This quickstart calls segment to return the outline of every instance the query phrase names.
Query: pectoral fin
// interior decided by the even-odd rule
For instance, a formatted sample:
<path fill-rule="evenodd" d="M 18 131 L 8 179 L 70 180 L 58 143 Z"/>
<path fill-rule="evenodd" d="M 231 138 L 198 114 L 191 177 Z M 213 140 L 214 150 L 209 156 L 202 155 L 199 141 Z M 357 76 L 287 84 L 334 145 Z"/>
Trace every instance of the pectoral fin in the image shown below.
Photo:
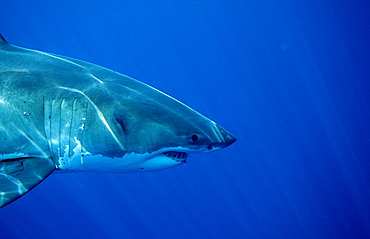
<path fill-rule="evenodd" d="M 49 158 L 45 158 L 23 157 L 25 158 L 6 159 L 0 160 L 0 208 L 10 203 L 23 195 L 37 185 L 48 176 L 55 170 L 55 165 L 53 161 Z"/>

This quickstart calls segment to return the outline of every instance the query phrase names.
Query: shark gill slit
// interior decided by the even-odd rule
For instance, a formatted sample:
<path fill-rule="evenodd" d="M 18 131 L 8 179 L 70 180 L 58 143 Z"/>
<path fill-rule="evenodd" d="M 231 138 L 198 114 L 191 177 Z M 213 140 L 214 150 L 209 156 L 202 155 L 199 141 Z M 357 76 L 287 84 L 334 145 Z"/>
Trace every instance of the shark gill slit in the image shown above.
<path fill-rule="evenodd" d="M 74 115 L 74 110 L 76 99 L 75 97 L 72 104 L 71 112 L 71 116 L 69 125 L 69 129 L 68 136 L 69 134 L 68 144 L 69 146 L 68 157 L 71 157 L 71 139 L 73 138 L 72 135 L 72 131 Z"/>
<path fill-rule="evenodd" d="M 84 107 L 83 107 L 85 110 L 85 114 L 83 118 L 81 119 L 82 121 L 82 123 L 80 127 L 81 127 L 80 130 L 81 128 L 80 140 L 79 138 L 81 145 L 81 150 L 83 149 L 84 137 L 85 132 L 84 134 L 85 130 L 86 132 L 86 125 L 89 108 L 89 104 L 88 101 L 84 101 L 86 102 L 83 102 Z"/>
<path fill-rule="evenodd" d="M 84 96 L 87 100 L 94 108 L 104 126 L 105 126 L 110 133 L 113 138 L 123 151 L 125 149 L 109 125 L 104 116 L 104 115 L 99 108 L 86 94 L 79 90 L 72 88 L 60 86 L 58 88 L 78 93 Z"/>
<path fill-rule="evenodd" d="M 58 123 L 54 121 L 54 119 L 56 115 L 57 111 L 56 110 L 56 102 L 54 98 L 51 103 L 50 121 L 50 131 L 51 149 L 50 149 L 54 154 L 54 159 L 56 155 L 58 158 L 59 156 L 59 151 L 54 151 L 55 143 L 55 141 L 59 141 L 59 138 L 58 140 L 57 135 L 55 135 L 57 132 L 54 133 L 54 136 L 53 134 L 53 130 L 54 124 Z"/>
<path fill-rule="evenodd" d="M 43 106 L 44 124 L 44 128 L 45 136 L 49 146 L 49 150 L 52 158 L 55 158 L 55 155 L 53 149 L 52 151 L 51 125 L 52 108 L 53 104 L 53 99 L 50 103 L 46 101 L 45 100 L 45 96 L 43 96 Z"/>
<path fill-rule="evenodd" d="M 62 152 L 61 148 L 62 150 L 62 141 L 61 143 L 62 137 L 62 121 L 63 111 L 62 113 L 63 109 L 63 104 L 65 100 L 65 98 L 63 98 L 60 103 L 59 106 L 59 122 L 58 127 L 59 125 L 58 130 L 58 145 L 59 157 L 62 157 L 63 156 Z"/>

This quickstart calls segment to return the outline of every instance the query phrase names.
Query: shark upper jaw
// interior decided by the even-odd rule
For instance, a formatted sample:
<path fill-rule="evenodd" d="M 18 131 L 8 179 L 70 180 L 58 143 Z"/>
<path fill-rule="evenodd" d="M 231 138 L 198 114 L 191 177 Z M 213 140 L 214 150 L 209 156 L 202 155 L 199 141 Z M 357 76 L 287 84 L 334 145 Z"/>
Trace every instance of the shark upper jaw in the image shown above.
<path fill-rule="evenodd" d="M 190 149 L 181 147 L 177 147 L 175 148 L 170 148 L 164 149 L 151 153 L 153 155 L 145 162 L 146 166 L 147 167 L 142 167 L 140 171 L 156 171 L 174 167 L 179 165 L 182 164 L 187 163 L 187 159 L 191 153 L 205 153 L 210 152 L 207 148 L 195 149 Z"/>
<path fill-rule="evenodd" d="M 153 166 L 158 166 L 159 170 L 160 170 L 173 167 L 187 162 L 186 160 L 188 159 L 191 153 L 204 153 L 209 152 L 208 150 L 203 148 L 199 149 L 192 149 L 181 147 L 175 147 L 171 148 L 166 148 L 150 153 L 145 153 L 149 156 L 147 161 L 153 164 Z M 152 170 L 155 171 L 157 170 Z"/>

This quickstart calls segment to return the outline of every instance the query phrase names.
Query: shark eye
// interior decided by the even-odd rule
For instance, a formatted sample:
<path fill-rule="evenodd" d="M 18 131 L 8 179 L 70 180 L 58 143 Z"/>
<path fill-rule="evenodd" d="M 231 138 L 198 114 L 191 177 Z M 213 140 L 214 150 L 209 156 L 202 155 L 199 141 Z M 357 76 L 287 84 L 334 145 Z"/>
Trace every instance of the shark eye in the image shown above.
<path fill-rule="evenodd" d="M 197 142 L 199 138 L 198 135 L 195 134 L 191 136 L 192 143 L 193 142 Z"/>

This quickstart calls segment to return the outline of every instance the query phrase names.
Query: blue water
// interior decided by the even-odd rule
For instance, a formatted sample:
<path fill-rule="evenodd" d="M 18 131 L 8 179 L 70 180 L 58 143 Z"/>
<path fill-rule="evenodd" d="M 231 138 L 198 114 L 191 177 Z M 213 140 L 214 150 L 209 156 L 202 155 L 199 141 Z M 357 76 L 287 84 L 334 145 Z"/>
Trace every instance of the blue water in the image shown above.
<path fill-rule="evenodd" d="M 159 172 L 136 174 L 103 174 L 85 173 L 52 175 L 24 197 L 0 210 L 0 238 L 265 238 L 370 238 L 370 58 L 369 30 L 370 14 L 370 1 L 249 1 L 245 0 L 217 1 L 89 1 L 85 0 L 35 1 L 6 0 L 0 7 L 0 31 L 9 42 L 16 45 L 83 59 L 118 71 L 152 85 L 177 98 L 214 120 L 237 136 L 238 141 L 227 149 L 209 154 L 190 156 L 187 165 Z"/>

